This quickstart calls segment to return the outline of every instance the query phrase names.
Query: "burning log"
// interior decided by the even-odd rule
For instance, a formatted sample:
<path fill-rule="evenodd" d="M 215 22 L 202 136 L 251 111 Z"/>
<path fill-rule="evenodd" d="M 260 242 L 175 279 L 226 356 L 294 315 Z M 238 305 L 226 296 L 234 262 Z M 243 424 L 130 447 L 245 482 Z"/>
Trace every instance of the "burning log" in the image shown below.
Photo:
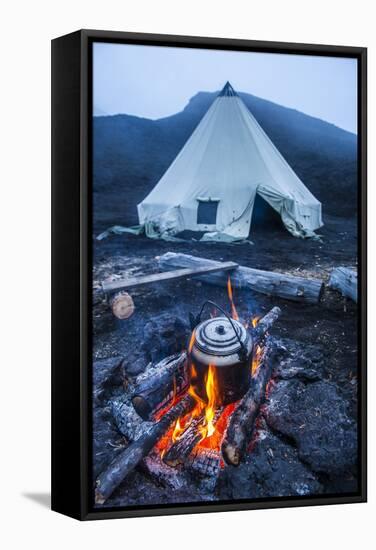
<path fill-rule="evenodd" d="M 202 432 L 203 424 L 205 420 L 204 412 L 203 414 L 192 419 L 187 428 L 170 447 L 163 457 L 163 461 L 168 465 L 172 467 L 176 467 L 180 464 L 184 464 L 195 447 L 203 438 Z M 213 427 L 216 424 L 224 408 L 220 408 L 216 410 L 213 420 Z"/>
<path fill-rule="evenodd" d="M 217 477 L 219 473 L 221 465 L 221 458 L 219 452 L 215 450 L 203 448 L 199 448 L 195 450 L 189 458 L 187 465 L 190 469 L 203 476 L 213 477 Z"/>
<path fill-rule="evenodd" d="M 357 271 L 349 268 L 343 267 L 339 267 L 332 270 L 329 282 L 329 287 L 340 291 L 342 295 L 350 298 L 357 303 Z"/>
<path fill-rule="evenodd" d="M 96 481 L 95 500 L 95 504 L 103 504 L 128 474 L 136 468 L 143 458 L 147 455 L 176 419 L 192 410 L 196 403 L 195 399 L 191 396 L 187 395 L 179 402 L 163 415 L 163 417 L 141 436 L 127 447 L 124 451 L 113 460 L 105 471 L 100 474 Z"/>
<path fill-rule="evenodd" d="M 147 371 L 150 371 L 146 375 L 141 375 L 138 379 L 132 397 L 132 403 L 135 410 L 143 420 L 153 419 L 162 409 L 171 404 L 174 399 L 188 389 L 189 381 L 189 376 L 186 358 L 186 352 L 173 355 L 164 359 Z"/>
<path fill-rule="evenodd" d="M 254 345 L 256 345 L 262 341 L 265 337 L 275 322 L 279 317 L 281 313 L 281 309 L 278 307 L 273 307 L 266 315 L 259 320 L 253 332 Z"/>
<path fill-rule="evenodd" d="M 221 446 L 221 452 L 224 460 L 228 465 L 238 466 L 246 451 L 249 442 L 252 436 L 256 419 L 258 415 L 260 407 L 264 400 L 267 385 L 271 377 L 273 366 L 272 367 L 271 355 L 274 350 L 274 346 L 267 344 L 264 349 L 259 365 L 255 374 L 253 375 L 249 389 L 240 402 L 231 417 Z"/>
<path fill-rule="evenodd" d="M 314 304 L 319 302 L 323 292 L 324 286 L 322 281 L 317 279 L 298 277 L 290 275 L 268 271 L 264 271 L 242 266 L 240 266 L 231 273 L 231 279 L 233 286 L 241 288 L 249 289 L 256 292 L 299 302 L 310 303 Z M 184 267 L 189 268 L 209 266 L 220 266 L 221 262 L 180 253 L 167 252 L 159 258 L 159 265 L 164 268 L 168 268 Z M 214 273 L 199 275 L 198 279 L 207 283 L 222 286 L 227 285 L 228 277 L 227 273 L 219 271 Z"/>
<path fill-rule="evenodd" d="M 179 439 L 173 443 L 163 457 L 164 463 L 174 468 L 180 464 L 184 464 L 186 460 L 196 445 L 202 438 L 199 428 L 204 419 L 203 415 L 193 419 L 185 431 L 181 435 Z"/>

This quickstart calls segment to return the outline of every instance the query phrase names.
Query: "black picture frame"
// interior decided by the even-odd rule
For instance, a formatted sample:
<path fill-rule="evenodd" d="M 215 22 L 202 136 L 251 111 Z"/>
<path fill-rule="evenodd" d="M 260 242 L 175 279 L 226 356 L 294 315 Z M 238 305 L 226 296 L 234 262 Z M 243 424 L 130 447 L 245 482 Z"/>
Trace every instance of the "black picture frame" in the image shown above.
<path fill-rule="evenodd" d="M 366 279 L 367 257 L 366 185 L 367 163 L 367 48 L 340 46 L 271 42 L 183 36 L 173 36 L 90 30 L 81 30 L 52 40 L 52 509 L 77 519 L 84 520 L 269 508 L 365 502 L 367 498 L 367 389 L 366 356 L 367 300 Z M 95 510 L 92 504 L 91 447 L 91 279 L 92 254 L 91 249 L 91 213 L 92 209 L 91 184 L 92 44 L 101 41 L 134 44 L 296 54 L 303 55 L 351 57 L 358 60 L 358 186 L 359 314 L 358 319 L 359 341 L 359 386 L 358 390 L 359 452 L 359 494 L 258 499 L 253 501 L 241 501 L 186 504 Z"/>

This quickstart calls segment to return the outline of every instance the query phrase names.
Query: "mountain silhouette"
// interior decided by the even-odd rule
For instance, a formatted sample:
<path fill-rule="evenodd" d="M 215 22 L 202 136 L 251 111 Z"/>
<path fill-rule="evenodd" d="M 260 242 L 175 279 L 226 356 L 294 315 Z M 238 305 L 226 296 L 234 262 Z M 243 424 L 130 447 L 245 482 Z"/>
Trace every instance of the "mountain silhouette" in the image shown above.
<path fill-rule="evenodd" d="M 217 93 L 198 92 L 189 102 L 183 111 L 163 119 L 152 120 L 129 115 L 97 116 L 93 117 L 93 174 L 94 196 L 94 223 L 98 227 L 114 224 L 132 225 L 138 222 L 136 205 L 149 193 L 181 149 L 216 97 Z M 267 134 L 303 182 L 322 204 L 324 219 L 326 214 L 345 217 L 355 215 L 357 195 L 357 136 L 324 121 L 249 94 L 238 93 Z"/>

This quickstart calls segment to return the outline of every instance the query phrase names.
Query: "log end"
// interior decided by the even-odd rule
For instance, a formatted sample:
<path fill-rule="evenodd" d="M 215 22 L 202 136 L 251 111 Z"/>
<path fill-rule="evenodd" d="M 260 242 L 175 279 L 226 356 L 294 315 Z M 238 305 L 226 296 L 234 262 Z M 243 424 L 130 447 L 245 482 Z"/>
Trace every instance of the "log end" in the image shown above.
<path fill-rule="evenodd" d="M 121 320 L 128 319 L 134 312 L 135 308 L 133 300 L 131 296 L 127 292 L 123 291 L 116 294 L 110 299 L 110 303 L 112 311 L 115 317 Z"/>
<path fill-rule="evenodd" d="M 95 495 L 95 504 L 100 505 L 104 504 L 106 500 L 106 499 L 101 493 L 98 488 L 97 490 L 96 488 Z"/>
<path fill-rule="evenodd" d="M 142 396 L 138 395 L 134 395 L 132 398 L 132 404 L 137 414 L 145 421 L 146 421 L 150 420 L 150 416 L 152 411 L 149 405 L 145 399 Z"/>
<path fill-rule="evenodd" d="M 222 457 L 227 465 L 236 466 L 240 465 L 240 458 L 241 460 L 239 449 L 238 449 L 229 443 L 225 441 L 224 441 L 221 448 Z"/>

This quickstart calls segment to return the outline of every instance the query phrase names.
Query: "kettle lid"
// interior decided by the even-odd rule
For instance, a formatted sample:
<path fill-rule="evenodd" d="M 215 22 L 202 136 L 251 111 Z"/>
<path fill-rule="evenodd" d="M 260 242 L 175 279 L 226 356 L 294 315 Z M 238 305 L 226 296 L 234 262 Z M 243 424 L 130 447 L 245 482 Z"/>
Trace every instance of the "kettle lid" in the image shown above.
<path fill-rule="evenodd" d="M 237 353 L 241 348 L 240 340 L 243 344 L 247 341 L 248 337 L 247 331 L 241 323 L 235 320 L 231 323 L 227 317 L 216 317 L 203 322 L 196 328 L 195 339 L 195 345 L 202 351 L 212 355 L 225 356 Z"/>

